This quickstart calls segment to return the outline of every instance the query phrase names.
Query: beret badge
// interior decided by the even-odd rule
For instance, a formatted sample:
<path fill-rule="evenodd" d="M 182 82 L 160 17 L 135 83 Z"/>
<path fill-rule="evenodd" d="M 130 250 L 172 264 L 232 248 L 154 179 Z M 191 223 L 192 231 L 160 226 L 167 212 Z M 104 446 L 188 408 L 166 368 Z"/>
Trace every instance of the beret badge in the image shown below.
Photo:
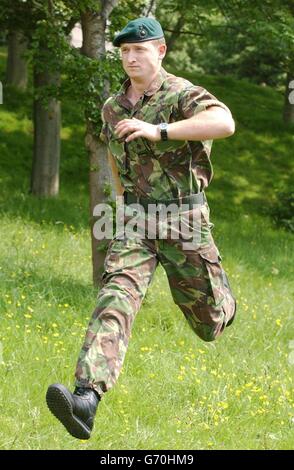
<path fill-rule="evenodd" d="M 139 28 L 139 35 L 141 38 L 145 38 L 147 34 L 147 32 L 144 26 L 142 25 L 140 25 Z"/>

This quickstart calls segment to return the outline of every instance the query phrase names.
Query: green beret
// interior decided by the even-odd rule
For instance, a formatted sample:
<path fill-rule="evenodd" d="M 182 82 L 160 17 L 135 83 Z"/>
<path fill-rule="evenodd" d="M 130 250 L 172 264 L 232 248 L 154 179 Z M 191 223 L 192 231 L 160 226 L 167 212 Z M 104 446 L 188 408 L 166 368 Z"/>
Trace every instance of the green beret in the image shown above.
<path fill-rule="evenodd" d="M 159 22 L 152 18 L 147 17 L 143 17 L 131 21 L 125 26 L 121 32 L 116 35 L 113 41 L 113 45 L 118 47 L 122 43 L 132 43 L 141 42 L 158 39 L 164 37 L 164 34 L 161 26 Z"/>

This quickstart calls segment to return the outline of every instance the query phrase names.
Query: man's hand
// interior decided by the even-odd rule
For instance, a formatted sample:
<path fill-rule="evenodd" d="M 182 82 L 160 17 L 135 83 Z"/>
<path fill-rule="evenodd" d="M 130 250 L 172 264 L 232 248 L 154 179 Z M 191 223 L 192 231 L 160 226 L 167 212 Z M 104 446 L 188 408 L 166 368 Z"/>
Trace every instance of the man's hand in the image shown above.
<path fill-rule="evenodd" d="M 124 119 L 118 122 L 115 128 L 115 132 L 118 136 L 120 138 L 127 134 L 129 134 L 124 141 L 129 142 L 139 137 L 143 137 L 153 142 L 160 141 L 161 139 L 160 135 L 160 131 L 157 125 L 150 124 L 135 118 L 130 119 Z"/>

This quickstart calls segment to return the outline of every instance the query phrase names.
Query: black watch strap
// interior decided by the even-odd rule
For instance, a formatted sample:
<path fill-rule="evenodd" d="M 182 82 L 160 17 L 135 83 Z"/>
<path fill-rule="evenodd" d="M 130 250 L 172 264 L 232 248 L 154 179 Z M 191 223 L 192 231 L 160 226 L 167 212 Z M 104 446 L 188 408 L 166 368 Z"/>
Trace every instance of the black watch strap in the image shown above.
<path fill-rule="evenodd" d="M 168 125 L 167 123 L 161 123 L 159 124 L 161 140 L 163 141 L 167 141 L 168 139 L 167 129 Z"/>

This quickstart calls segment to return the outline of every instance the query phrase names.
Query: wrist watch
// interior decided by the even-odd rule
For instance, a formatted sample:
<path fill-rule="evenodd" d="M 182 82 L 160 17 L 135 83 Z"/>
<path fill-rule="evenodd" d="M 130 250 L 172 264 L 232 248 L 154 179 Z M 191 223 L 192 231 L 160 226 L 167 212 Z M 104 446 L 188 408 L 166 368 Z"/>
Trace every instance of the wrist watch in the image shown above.
<path fill-rule="evenodd" d="M 159 126 L 161 139 L 162 141 L 166 141 L 168 140 L 168 136 L 167 132 L 168 124 L 166 123 L 160 123 Z"/>

